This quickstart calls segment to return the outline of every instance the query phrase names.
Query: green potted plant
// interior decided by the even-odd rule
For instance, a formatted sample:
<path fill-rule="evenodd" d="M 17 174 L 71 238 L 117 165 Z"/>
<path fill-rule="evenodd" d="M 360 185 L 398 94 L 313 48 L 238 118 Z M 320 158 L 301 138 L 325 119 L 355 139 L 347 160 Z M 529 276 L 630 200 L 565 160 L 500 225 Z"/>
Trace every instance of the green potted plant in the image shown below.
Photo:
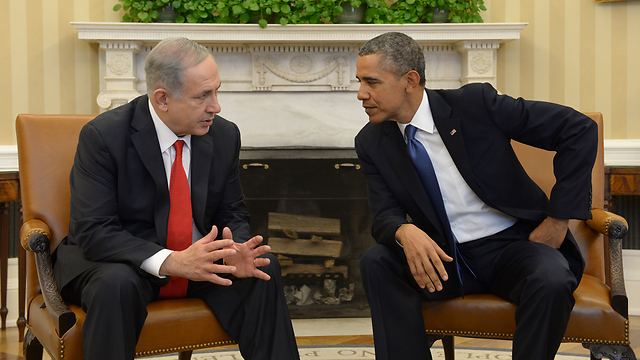
<path fill-rule="evenodd" d="M 288 23 L 288 16 L 291 12 L 291 7 L 287 1 L 283 0 L 217 0 L 217 11 L 214 15 L 216 23 L 243 23 L 256 22 L 264 29 L 269 22 L 274 23 L 277 21 L 284 26 Z M 205 1 L 213 1 L 211 0 L 202 0 Z"/>
<path fill-rule="evenodd" d="M 171 0 L 156 0 L 152 1 L 148 0 L 147 1 L 135 0 L 119 0 L 120 3 L 115 5 L 113 9 L 115 11 L 124 10 L 123 19 L 124 22 L 152 22 L 157 20 L 160 11 L 170 5 Z"/>
<path fill-rule="evenodd" d="M 416 0 L 419 1 L 423 1 L 428 7 L 427 18 L 427 22 L 436 22 L 435 19 L 443 14 L 447 14 L 447 18 L 450 22 L 459 23 L 481 23 L 483 21 L 480 15 L 480 11 L 487 11 L 483 0 Z M 438 22 L 442 22 L 440 19 Z"/>
<path fill-rule="evenodd" d="M 416 23 L 421 22 L 427 16 L 430 0 L 405 0 L 401 1 L 397 1 L 391 4 L 389 8 L 389 16 L 392 23 Z"/>
<path fill-rule="evenodd" d="M 191 23 L 210 23 L 214 21 L 214 14 L 217 10 L 216 4 L 215 4 L 210 0 L 175 0 L 172 4 L 178 14 L 175 22 L 182 23 L 186 22 Z"/>
<path fill-rule="evenodd" d="M 390 10 L 386 0 L 364 0 L 366 5 L 365 18 L 364 22 L 367 23 L 381 24 L 388 23 L 392 23 L 390 14 Z"/>
<path fill-rule="evenodd" d="M 122 19 L 125 22 L 181 22 L 200 23 L 213 22 L 213 14 L 217 9 L 211 0 L 117 0 L 120 2 L 114 6 L 113 11 L 125 10 Z"/>
<path fill-rule="evenodd" d="M 377 24 L 392 23 L 434 22 L 435 9 L 449 11 L 447 19 L 452 22 L 460 23 L 467 22 L 483 22 L 479 12 L 486 10 L 483 0 L 312 0 L 118 0 L 119 3 L 114 6 L 113 11 L 124 11 L 122 20 L 126 22 L 148 22 L 167 21 L 162 19 L 165 10 L 172 10 L 176 12 L 175 20 L 168 21 L 196 23 L 243 23 L 256 22 L 264 29 L 268 23 L 291 24 L 318 24 L 339 22 L 338 18 L 345 11 L 343 6 L 366 8 L 364 22 Z"/>
<path fill-rule="evenodd" d="M 456 23 L 462 23 L 481 22 L 483 21 L 479 13 L 485 10 L 484 0 L 399 0 L 392 3 L 389 7 L 389 22 L 396 23 L 438 22 L 443 22 L 450 21 Z"/>
<path fill-rule="evenodd" d="M 264 29 L 268 23 L 278 23 L 282 25 L 285 25 L 289 23 L 290 14 L 292 13 L 292 8 L 289 1 L 285 0 L 244 0 L 246 1 L 257 2 L 252 8 L 256 15 L 255 16 L 259 18 L 258 23 Z"/>
<path fill-rule="evenodd" d="M 255 13 L 258 9 L 258 1 L 248 0 L 250 1 L 236 0 L 229 0 L 227 1 L 217 1 L 217 11 L 215 14 L 215 18 L 214 22 L 219 23 L 249 23 L 253 18 Z"/>
<path fill-rule="evenodd" d="M 337 0 L 292 0 L 291 12 L 287 17 L 288 23 L 293 24 L 313 24 L 332 23 L 336 16 L 340 13 L 342 9 Z"/>
<path fill-rule="evenodd" d="M 451 21 L 457 23 L 475 23 L 473 22 L 481 23 L 483 21 L 480 15 L 480 11 L 487 11 L 483 0 L 443 0 L 449 4 L 447 4 Z"/>

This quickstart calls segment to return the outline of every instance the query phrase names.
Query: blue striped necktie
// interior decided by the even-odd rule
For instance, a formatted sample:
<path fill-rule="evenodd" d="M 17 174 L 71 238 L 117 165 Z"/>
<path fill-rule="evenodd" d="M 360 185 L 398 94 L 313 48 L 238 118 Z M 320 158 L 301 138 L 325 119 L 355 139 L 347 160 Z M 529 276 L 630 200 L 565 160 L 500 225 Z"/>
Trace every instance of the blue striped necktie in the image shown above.
<path fill-rule="evenodd" d="M 415 167 L 420 177 L 424 187 L 436 211 L 443 229 L 446 240 L 452 256 L 454 265 L 457 269 L 459 281 L 462 289 L 462 276 L 458 260 L 459 252 L 451 229 L 449 220 L 445 209 L 441 191 L 438 182 L 436 174 L 429 156 L 425 148 L 415 137 L 417 129 L 414 125 L 407 125 L 405 129 L 405 135 L 407 138 L 407 152 Z"/>

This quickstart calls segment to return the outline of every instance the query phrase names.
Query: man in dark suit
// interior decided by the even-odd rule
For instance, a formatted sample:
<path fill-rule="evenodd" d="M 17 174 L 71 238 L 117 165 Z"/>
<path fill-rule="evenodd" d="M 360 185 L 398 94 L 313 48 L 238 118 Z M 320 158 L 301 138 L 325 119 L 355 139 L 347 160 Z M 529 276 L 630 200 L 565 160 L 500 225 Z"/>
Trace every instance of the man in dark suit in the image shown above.
<path fill-rule="evenodd" d="M 258 246 L 263 238 L 259 236 L 250 238 L 249 219 L 238 174 L 240 134 L 236 125 L 216 115 L 221 109 L 216 98 L 220 83 L 217 66 L 207 49 L 187 39 L 178 38 L 163 40 L 150 52 L 146 61 L 147 94 L 97 117 L 82 129 L 70 178 L 71 206 L 69 234 L 56 250 L 55 275 L 64 299 L 83 307 L 87 314 L 83 329 L 84 359 L 133 359 L 137 341 L 146 317 L 146 304 L 161 297 L 199 297 L 209 305 L 224 328 L 237 341 L 244 359 L 300 359 L 285 299 L 277 260 L 269 253 L 269 246 Z M 174 180 L 173 170 L 183 169 L 182 182 L 186 191 L 186 206 L 180 209 L 174 208 Z M 174 231 L 177 235 L 167 236 L 174 216 L 186 218 L 185 226 Z M 186 235 L 186 247 L 172 249 L 167 238 Z M 185 282 L 179 291 L 165 291 L 173 280 Z"/>
<path fill-rule="evenodd" d="M 367 183 L 369 202 L 373 217 L 372 233 L 378 244 L 361 255 L 360 264 L 364 285 L 371 308 L 377 359 L 431 359 L 429 349 L 434 340 L 426 335 L 422 317 L 421 300 L 449 298 L 474 293 L 492 293 L 517 304 L 513 359 L 553 359 L 563 337 L 574 302 L 572 293 L 579 283 L 585 263 L 568 228 L 568 219 L 590 219 L 591 172 L 597 149 L 597 125 L 591 119 L 569 108 L 549 103 L 528 101 L 498 94 L 490 84 L 470 84 L 455 90 L 425 90 L 425 62 L 422 48 L 407 35 L 389 32 L 367 42 L 358 54 L 356 75 L 361 83 L 358 95 L 370 120 L 355 138 L 355 145 Z M 511 146 L 511 139 L 555 152 L 554 169 L 557 181 L 549 199 L 524 171 Z M 431 178 L 422 170 L 430 158 Z"/>

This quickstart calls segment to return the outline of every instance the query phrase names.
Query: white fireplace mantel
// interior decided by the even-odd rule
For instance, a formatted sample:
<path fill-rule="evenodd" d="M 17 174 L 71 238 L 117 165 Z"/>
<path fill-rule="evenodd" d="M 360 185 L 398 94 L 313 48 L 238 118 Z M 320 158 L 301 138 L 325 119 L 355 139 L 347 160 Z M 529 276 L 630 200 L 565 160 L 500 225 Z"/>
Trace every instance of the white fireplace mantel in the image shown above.
<path fill-rule="evenodd" d="M 251 43 L 274 44 L 292 43 L 307 44 L 311 43 L 340 44 L 349 43 L 362 44 L 372 38 L 385 32 L 396 31 L 405 33 L 420 43 L 429 42 L 448 43 L 467 40 L 480 41 L 503 41 L 519 39 L 521 30 L 528 24 L 524 23 L 483 23 L 461 24 L 446 23 L 442 24 L 356 24 L 288 25 L 284 26 L 271 24 L 264 29 L 254 24 L 201 24 L 115 23 L 73 22 L 72 26 L 77 30 L 79 39 L 95 42 L 108 41 L 135 41 L 147 44 L 154 44 L 167 37 L 176 36 L 186 37 L 204 44 L 244 44 Z"/>
<path fill-rule="evenodd" d="M 356 96 L 359 85 L 355 75 L 355 64 L 360 47 L 368 40 L 380 34 L 391 31 L 403 32 L 412 37 L 423 47 L 427 64 L 427 86 L 431 88 L 456 88 L 471 82 L 488 82 L 496 85 L 497 73 L 497 50 L 503 42 L 519 39 L 525 23 L 435 24 L 373 24 L 273 25 L 263 29 L 256 24 L 187 24 L 89 23 L 73 22 L 80 39 L 99 44 L 100 93 L 97 100 L 103 111 L 119 106 L 146 92 L 144 62 L 150 49 L 161 40 L 168 37 L 187 37 L 207 47 L 216 59 L 222 82 L 219 97 L 222 108 L 221 115 L 238 124 L 242 133 L 243 147 L 301 147 L 314 146 L 352 148 L 354 135 L 368 120 Z"/>

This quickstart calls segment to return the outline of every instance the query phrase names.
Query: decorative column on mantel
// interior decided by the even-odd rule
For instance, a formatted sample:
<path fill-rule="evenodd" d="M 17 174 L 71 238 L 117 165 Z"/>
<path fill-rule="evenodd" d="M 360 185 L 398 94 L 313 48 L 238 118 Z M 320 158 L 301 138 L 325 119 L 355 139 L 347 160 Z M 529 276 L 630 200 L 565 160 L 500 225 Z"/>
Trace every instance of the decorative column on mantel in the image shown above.
<path fill-rule="evenodd" d="M 137 55 L 140 51 L 140 43 L 136 41 L 120 42 L 107 41 L 105 42 L 100 42 L 100 50 L 106 54 L 106 66 L 99 71 L 103 74 L 104 85 L 101 80 L 101 93 L 98 95 L 97 102 L 101 109 L 108 109 L 116 107 L 125 103 L 140 95 L 137 90 L 138 78 L 137 79 L 138 70 L 135 64 Z"/>
<path fill-rule="evenodd" d="M 353 136 L 367 120 L 355 95 L 359 86 L 355 73 L 355 64 L 360 47 L 368 40 L 380 34 L 391 31 L 403 32 L 415 39 L 424 48 L 427 64 L 426 75 L 428 88 L 457 88 L 469 82 L 487 82 L 497 85 L 497 50 L 503 42 L 519 39 L 525 23 L 435 24 L 371 24 L 269 25 L 264 30 L 256 24 L 193 24 L 85 23 L 73 22 L 80 39 L 99 44 L 100 93 L 97 100 L 102 111 L 117 107 L 146 92 L 144 62 L 149 51 L 161 40 L 168 37 L 187 37 L 207 47 L 216 59 L 221 77 L 220 99 L 224 116 L 237 123 L 243 131 L 243 146 L 310 146 L 353 147 Z"/>

